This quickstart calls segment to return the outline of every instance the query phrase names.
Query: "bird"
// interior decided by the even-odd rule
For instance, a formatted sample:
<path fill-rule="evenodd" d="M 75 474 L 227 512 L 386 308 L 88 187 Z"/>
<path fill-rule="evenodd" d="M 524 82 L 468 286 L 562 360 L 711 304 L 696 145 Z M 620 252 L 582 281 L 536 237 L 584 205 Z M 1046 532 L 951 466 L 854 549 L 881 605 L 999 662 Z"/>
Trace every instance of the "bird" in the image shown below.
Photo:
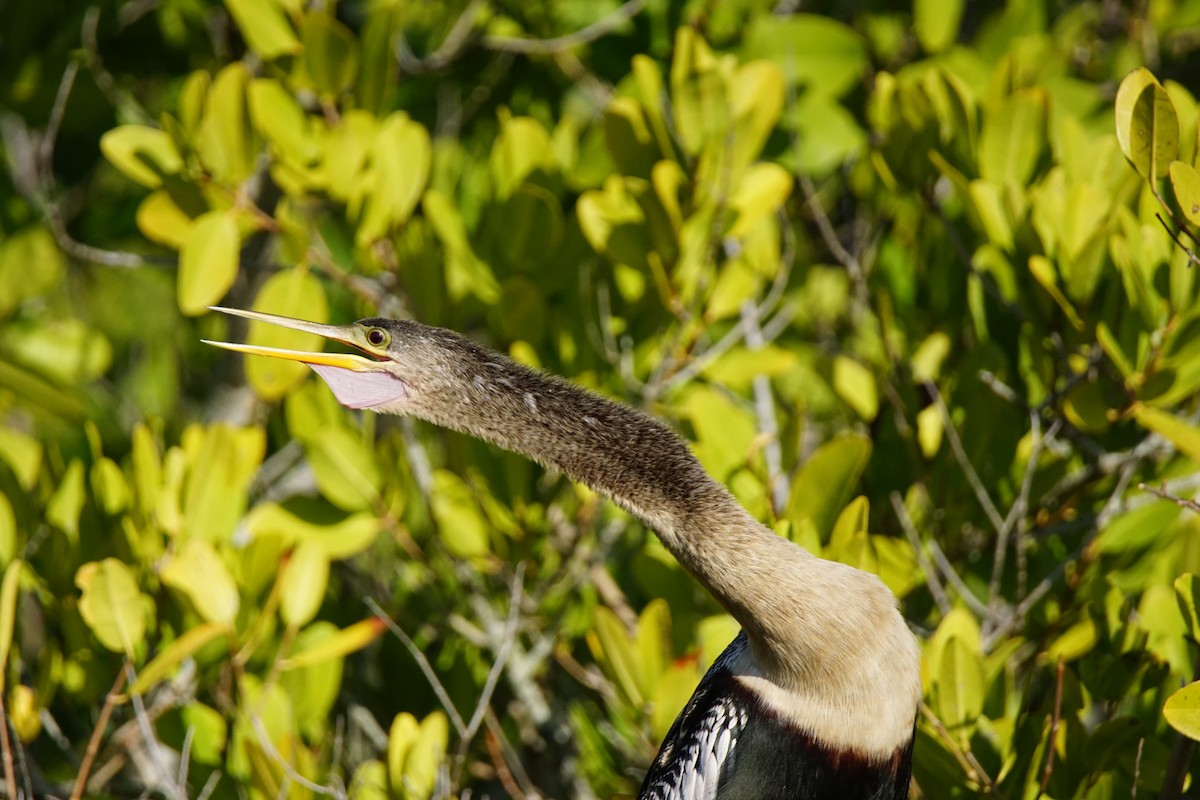
<path fill-rule="evenodd" d="M 710 667 L 667 734 L 641 785 L 638 800 L 901 800 L 909 795 L 916 720 L 921 696 L 919 649 L 891 591 L 874 575 L 815 555 L 758 522 L 720 483 L 709 476 L 681 437 L 649 414 L 518 363 L 453 331 L 408 320 L 369 318 L 339 327 L 253 311 L 213 306 L 211 310 L 313 334 L 353 348 L 358 353 L 308 352 L 205 340 L 226 350 L 305 362 L 324 380 L 340 403 L 350 408 L 417 417 L 524 455 L 604 494 L 652 530 L 683 568 L 735 619 L 742 629 Z"/>

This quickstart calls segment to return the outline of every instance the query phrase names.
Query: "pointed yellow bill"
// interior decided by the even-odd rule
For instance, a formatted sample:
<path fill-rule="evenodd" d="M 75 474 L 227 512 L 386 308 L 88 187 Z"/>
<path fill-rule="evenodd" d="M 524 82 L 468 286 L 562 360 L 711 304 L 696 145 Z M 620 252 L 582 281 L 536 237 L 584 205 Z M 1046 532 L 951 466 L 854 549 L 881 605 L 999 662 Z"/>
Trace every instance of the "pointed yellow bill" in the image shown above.
<path fill-rule="evenodd" d="M 237 343 L 201 340 L 208 344 L 229 350 L 246 354 L 265 356 L 302 362 L 311 365 L 329 366 L 361 372 L 378 370 L 381 362 L 355 354 L 312 352 Z M 209 306 L 210 310 L 312 334 L 361 349 L 366 349 L 361 341 L 359 329 L 356 325 L 334 326 L 260 312 L 213 306 Z"/>

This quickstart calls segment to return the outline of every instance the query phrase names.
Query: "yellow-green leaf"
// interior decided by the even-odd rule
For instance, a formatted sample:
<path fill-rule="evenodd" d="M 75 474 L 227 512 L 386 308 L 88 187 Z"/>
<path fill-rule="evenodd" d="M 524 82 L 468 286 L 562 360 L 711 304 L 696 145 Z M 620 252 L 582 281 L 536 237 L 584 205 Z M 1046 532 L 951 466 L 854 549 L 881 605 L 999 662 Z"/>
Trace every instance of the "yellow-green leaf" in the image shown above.
<path fill-rule="evenodd" d="M 178 306 L 183 313 L 194 316 L 204 312 L 209 305 L 213 305 L 228 291 L 237 275 L 239 248 L 239 234 L 233 217 L 225 211 L 212 211 L 201 216 L 193 223 L 181 246 L 178 282 Z"/>
<path fill-rule="evenodd" d="M 280 612 L 284 621 L 289 627 L 298 628 L 308 623 L 318 611 L 324 598 L 330 567 L 329 560 L 321 547 L 313 542 L 301 542 L 293 552 L 285 567 L 281 585 L 280 602 Z"/>
<path fill-rule="evenodd" d="M 0 458 L 12 471 L 22 489 L 28 491 L 33 488 L 40 470 L 42 458 L 42 446 L 37 438 L 12 427 L 0 427 Z"/>
<path fill-rule="evenodd" d="M 295 53 L 300 49 L 300 44 L 291 27 L 281 4 L 275 0 L 224 0 L 248 46 L 264 59 L 271 60 L 281 56 Z"/>
<path fill-rule="evenodd" d="M 1160 409 L 1140 404 L 1133 409 L 1134 416 L 1142 426 L 1162 436 L 1195 462 L 1200 463 L 1200 427 L 1194 426 L 1170 413 Z"/>
<path fill-rule="evenodd" d="M 402 112 L 394 112 L 381 124 L 371 148 L 370 180 L 363 185 L 361 191 L 365 192 L 365 207 L 357 235 L 360 245 L 370 244 L 407 220 L 419 200 L 426 186 L 432 161 L 432 143 L 426 129 Z"/>
<path fill-rule="evenodd" d="M 403 796 L 411 800 L 429 800 L 436 786 L 438 770 L 445 758 L 449 737 L 449 724 L 446 715 L 440 711 L 433 711 L 421 722 L 418 737 L 408 752 L 403 776 L 404 788 Z"/>
<path fill-rule="evenodd" d="M 1174 107 L 1166 90 L 1155 81 L 1144 88 L 1134 104 L 1129 133 L 1131 150 L 1130 161 L 1142 176 L 1154 181 L 1166 174 L 1168 164 L 1177 158 L 1179 150 L 1179 123 Z"/>
<path fill-rule="evenodd" d="M 136 696 L 144 693 L 169 675 L 174 668 L 215 638 L 229 631 L 229 626 L 215 622 L 207 622 L 187 631 L 169 644 L 148 664 L 139 673 L 137 679 L 128 691 L 130 695 Z"/>
<path fill-rule="evenodd" d="M 358 68 L 358 43 L 353 33 L 330 15 L 314 10 L 307 14 L 304 29 L 304 68 L 323 97 L 334 97 L 349 87 L 354 81 Z"/>
<path fill-rule="evenodd" d="M 15 621 L 20 578 L 24 563 L 21 559 L 15 559 L 5 569 L 3 580 L 0 584 L 0 691 L 4 690 L 7 674 L 8 656 L 14 638 Z"/>
<path fill-rule="evenodd" d="M 263 284 L 251 308 L 256 311 L 326 323 L 328 313 L 325 292 L 320 282 L 304 267 L 295 267 L 276 272 Z M 249 357 L 244 362 L 247 381 L 260 398 L 270 401 L 277 400 L 308 374 L 308 367 L 302 363 L 283 359 Z M 255 321 L 251 321 L 246 340 L 248 344 L 256 346 L 309 351 L 322 349 L 324 339 L 316 335 Z"/>
<path fill-rule="evenodd" d="M 317 644 L 294 654 L 280 662 L 279 667 L 283 670 L 294 670 L 331 660 L 342 658 L 365 647 L 377 638 L 386 628 L 385 622 L 373 617 L 348 626 L 323 639 Z"/>
<path fill-rule="evenodd" d="M 950 731 L 964 744 L 968 741 L 983 705 L 983 680 L 979 655 L 962 638 L 952 637 L 946 642 L 941 661 L 941 668 L 935 678 L 938 716 Z"/>
<path fill-rule="evenodd" d="M 100 139 L 100 150 L 110 162 L 129 178 L 146 187 L 155 188 L 161 185 L 163 176 L 176 174 L 184 164 L 174 143 L 166 132 L 160 129 L 142 125 L 123 125 L 106 132 Z"/>
<path fill-rule="evenodd" d="M 210 542 L 199 538 L 187 538 L 161 570 L 160 577 L 165 584 L 185 594 L 201 617 L 206 621 L 228 625 L 236 618 L 240 603 L 238 588 L 230 572 L 221 556 Z"/>
<path fill-rule="evenodd" d="M 833 361 L 833 386 L 838 395 L 864 420 L 868 422 L 873 421 L 878 411 L 878 395 L 876 383 L 873 373 L 857 361 L 839 354 Z"/>
<path fill-rule="evenodd" d="M 1192 639 L 1200 643 L 1200 576 L 1190 573 L 1186 573 L 1177 577 L 1174 583 L 1176 597 L 1185 620 L 1188 625 Z"/>
<path fill-rule="evenodd" d="M 412 713 L 402 712 L 394 717 L 389 733 L 388 742 L 388 782 L 393 792 L 398 796 L 404 796 L 404 768 L 409 752 L 419 737 L 420 725 Z"/>
<path fill-rule="evenodd" d="M 729 199 L 729 207 L 738 214 L 727 235 L 733 237 L 742 237 L 764 218 L 775 213 L 790 195 L 792 184 L 791 175 L 782 167 L 777 164 L 763 162 L 752 166 L 738 183 Z"/>
<path fill-rule="evenodd" d="M 470 487 L 455 474 L 446 470 L 435 470 L 433 477 L 433 489 L 431 493 L 432 513 L 437 523 L 440 536 L 451 553 L 460 558 L 479 557 L 488 551 L 489 537 L 489 526 Z"/>
<path fill-rule="evenodd" d="M 939 53 L 954 43 L 962 16 L 964 3 L 960 0 L 913 0 L 913 28 L 922 47 L 927 53 Z"/>
<path fill-rule="evenodd" d="M 113 558 L 107 558 L 102 561 L 86 563 L 76 572 L 75 583 L 83 591 L 79 603 L 79 610 L 85 622 L 103 645 L 110 650 L 133 657 L 136 648 L 142 642 L 145 631 L 145 614 L 144 599 L 135 582 L 132 571 L 123 563 Z"/>
<path fill-rule="evenodd" d="M 296 99 L 279 81 L 268 78 L 256 78 L 249 83 L 247 98 L 250 116 L 257 130 L 287 159 L 302 166 L 312 163 L 319 154 L 320 150 L 312 133 L 308 118 Z"/>
<path fill-rule="evenodd" d="M 1190 165 L 1182 161 L 1172 161 L 1168 168 L 1169 177 L 1178 204 L 1182 212 L 1190 223 L 1200 226 L 1200 172 Z"/>
<path fill-rule="evenodd" d="M 1121 151 L 1130 162 L 1134 162 L 1134 142 L 1133 127 L 1134 109 L 1145 88 L 1158 82 L 1150 71 L 1143 67 L 1139 67 L 1125 76 L 1119 85 L 1114 104 L 1116 134 Z"/>
<path fill-rule="evenodd" d="M 379 498 L 379 489 L 382 484 L 382 475 L 373 450 L 360 435 L 339 426 L 331 426 L 318 432 L 307 442 L 309 462 L 322 494 L 337 506 L 350 511 L 371 508 Z"/>
<path fill-rule="evenodd" d="M 1168 724 L 1191 739 L 1200 741 L 1200 680 L 1181 688 L 1169 697 L 1164 705 L 1163 714 Z"/>

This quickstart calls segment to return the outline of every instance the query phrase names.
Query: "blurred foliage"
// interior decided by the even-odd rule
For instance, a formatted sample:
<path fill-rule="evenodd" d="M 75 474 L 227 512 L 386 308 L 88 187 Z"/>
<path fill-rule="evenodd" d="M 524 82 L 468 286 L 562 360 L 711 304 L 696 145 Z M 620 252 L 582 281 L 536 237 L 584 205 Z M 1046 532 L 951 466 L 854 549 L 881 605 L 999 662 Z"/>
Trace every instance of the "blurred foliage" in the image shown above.
<path fill-rule="evenodd" d="M 922 639 L 925 699 L 916 736 L 914 797 L 1177 798 L 1195 779 L 1190 740 L 1200 732 L 1199 671 L 1200 316 L 1195 268 L 1200 217 L 1196 91 L 1198 0 L 809 3 L 605 2 L 165 0 L 71 5 L 8 3 L 0 14 L 0 129 L 8 171 L 0 179 L 0 686 L 7 720 L 3 779 L 40 794 L 104 797 L 607 797 L 632 794 L 669 723 L 736 629 L 647 531 L 588 491 L 497 449 L 419 423 L 348 413 L 298 364 L 233 358 L 198 343 L 205 337 L 310 349 L 303 336 L 209 315 L 216 303 L 328 322 L 381 314 L 440 324 L 668 419 L 691 439 L 699 458 L 762 521 L 815 552 L 880 574 Z"/>

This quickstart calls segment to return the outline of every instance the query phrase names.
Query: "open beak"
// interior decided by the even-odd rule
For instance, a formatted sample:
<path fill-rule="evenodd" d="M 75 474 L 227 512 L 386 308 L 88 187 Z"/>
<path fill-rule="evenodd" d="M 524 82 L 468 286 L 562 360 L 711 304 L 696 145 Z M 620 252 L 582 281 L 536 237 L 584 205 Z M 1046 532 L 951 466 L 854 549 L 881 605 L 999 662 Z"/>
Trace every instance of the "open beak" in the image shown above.
<path fill-rule="evenodd" d="M 333 326 L 259 312 L 211 306 L 212 310 L 323 337 L 358 349 L 374 358 L 354 354 L 301 351 L 265 346 L 202 340 L 209 344 L 237 352 L 302 362 L 308 365 L 325 381 L 339 402 L 350 408 L 375 409 L 382 406 L 394 409 L 395 404 L 408 398 L 408 384 L 393 372 L 394 362 L 385 351 L 374 348 L 365 341 L 363 329 L 357 325 Z"/>
<path fill-rule="evenodd" d="M 353 354 L 312 352 L 237 343 L 202 340 L 206 343 L 232 351 L 302 362 L 314 366 L 328 366 L 360 372 L 378 371 L 380 361 Z M 356 325 L 334 326 L 259 312 L 214 306 L 209 306 L 210 310 L 316 335 L 356 348 L 365 349 L 359 335 L 359 329 Z"/>

